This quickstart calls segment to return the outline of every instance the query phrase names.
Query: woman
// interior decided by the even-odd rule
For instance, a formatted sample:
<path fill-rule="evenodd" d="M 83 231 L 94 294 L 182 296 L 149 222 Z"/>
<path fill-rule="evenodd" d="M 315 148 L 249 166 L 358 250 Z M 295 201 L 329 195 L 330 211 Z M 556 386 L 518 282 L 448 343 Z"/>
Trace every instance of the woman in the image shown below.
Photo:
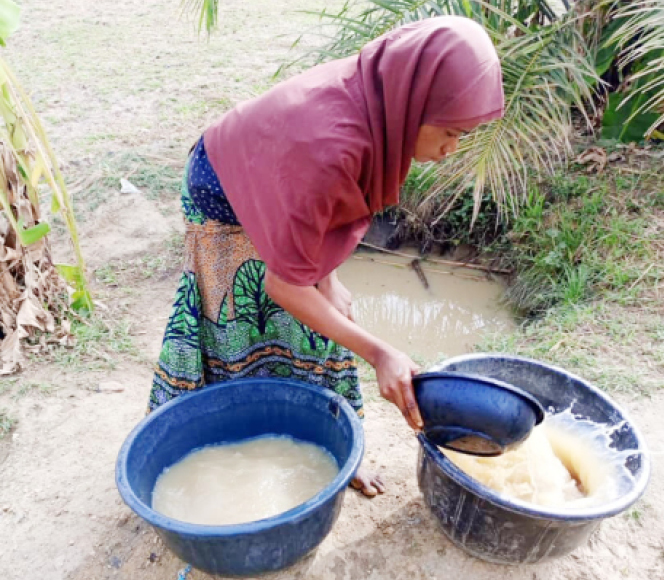
<path fill-rule="evenodd" d="M 439 17 L 407 25 L 370 42 L 357 56 L 324 64 L 277 85 L 265 95 L 238 105 L 204 133 L 189 157 L 181 196 L 186 220 L 186 254 L 184 271 L 166 331 L 150 397 L 150 410 L 184 392 L 215 382 L 250 376 L 291 377 L 328 387 L 343 395 L 362 417 L 362 401 L 353 353 L 362 357 L 375 368 L 381 395 L 395 404 L 413 429 L 422 426 L 410 379 L 418 368 L 408 356 L 353 323 L 350 293 L 339 281 L 334 270 L 349 256 L 369 228 L 372 215 L 396 203 L 413 158 L 421 162 L 436 161 L 455 151 L 461 134 L 503 115 L 503 96 L 499 61 L 488 35 L 473 21 L 458 17 Z M 353 485 L 371 496 L 384 490 L 381 480 L 360 470 Z"/>

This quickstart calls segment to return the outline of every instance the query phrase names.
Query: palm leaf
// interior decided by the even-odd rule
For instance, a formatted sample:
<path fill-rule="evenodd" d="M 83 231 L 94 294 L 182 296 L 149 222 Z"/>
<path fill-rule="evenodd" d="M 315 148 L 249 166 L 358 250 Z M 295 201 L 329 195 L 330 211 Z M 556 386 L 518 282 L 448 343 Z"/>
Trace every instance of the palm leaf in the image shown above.
<path fill-rule="evenodd" d="M 503 37 L 496 46 L 502 62 L 506 107 L 503 119 L 479 128 L 461 142 L 458 153 L 434 169 L 438 176 L 438 186 L 418 205 L 424 210 L 434 197 L 438 197 L 445 192 L 453 192 L 448 205 L 471 186 L 475 200 L 475 218 L 484 193 L 489 189 L 500 208 L 517 208 L 527 189 L 529 171 L 549 172 L 566 159 L 567 154 L 571 151 L 571 104 L 583 113 L 591 100 L 591 88 L 589 80 L 595 77 L 590 58 L 578 51 L 583 41 L 577 37 L 571 22 L 546 27 L 539 32 L 518 37 Z M 442 218 L 444 210 L 434 222 Z"/>
<path fill-rule="evenodd" d="M 330 25 L 335 27 L 336 33 L 332 41 L 320 48 L 314 49 L 307 56 L 314 56 L 315 63 L 328 60 L 330 55 L 340 58 L 356 53 L 368 42 L 398 26 L 432 17 L 444 15 L 457 15 L 469 17 L 483 24 L 489 33 L 507 33 L 515 27 L 527 31 L 530 24 L 535 21 L 550 23 L 558 19 L 557 12 L 548 0 L 493 0 L 489 1 L 475 0 L 370 0 L 366 2 L 347 0 L 338 13 L 331 13 L 326 10 L 316 14 L 320 17 L 323 27 Z M 321 26 L 314 30 L 317 35 L 321 35 Z"/>
<path fill-rule="evenodd" d="M 204 26 L 208 36 L 218 23 L 218 7 L 219 0 L 181 0 L 181 8 L 183 13 L 187 12 L 197 15 L 197 26 L 200 33 Z"/>

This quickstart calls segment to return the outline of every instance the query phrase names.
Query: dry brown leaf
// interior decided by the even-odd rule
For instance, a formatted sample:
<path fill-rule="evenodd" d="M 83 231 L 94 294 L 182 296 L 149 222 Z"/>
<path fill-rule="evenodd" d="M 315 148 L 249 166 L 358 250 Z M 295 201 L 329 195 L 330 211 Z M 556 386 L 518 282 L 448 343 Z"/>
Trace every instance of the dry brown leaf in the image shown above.
<path fill-rule="evenodd" d="M 604 169 L 607 163 L 607 155 L 605 149 L 598 147 L 591 147 L 576 157 L 575 162 L 581 165 L 587 165 L 586 172 L 594 172 L 601 173 Z"/>
<path fill-rule="evenodd" d="M 4 213 L 0 213 L 0 236 L 2 239 L 3 246 L 8 232 L 9 232 L 11 227 L 9 222 Z"/>
<path fill-rule="evenodd" d="M 16 300 L 20 297 L 20 291 L 16 282 L 9 269 L 3 271 L 0 277 L 0 285 L 6 293 L 10 302 L 14 302 Z"/>
<path fill-rule="evenodd" d="M 43 238 L 27 247 L 26 249 L 30 257 L 33 262 L 37 262 L 41 260 L 45 257 L 46 249 L 47 247 L 45 238 Z"/>
<path fill-rule="evenodd" d="M 15 205 L 17 216 L 18 219 L 22 219 L 25 228 L 32 227 L 35 223 L 35 218 L 33 208 L 31 202 L 26 198 L 21 198 Z"/>
<path fill-rule="evenodd" d="M 0 349 L 0 355 L 2 359 L 2 367 L 0 370 L 0 375 L 11 374 L 20 368 L 24 360 L 22 349 L 21 339 L 28 335 L 19 327 L 6 337 L 2 342 L 2 346 Z"/>
<path fill-rule="evenodd" d="M 46 312 L 34 295 L 33 295 L 27 290 L 18 312 L 16 322 L 18 328 L 22 328 L 33 327 L 42 331 L 46 330 L 45 322 Z"/>
<path fill-rule="evenodd" d="M 48 342 L 52 336 L 59 343 L 68 345 L 73 342 L 70 325 L 55 320 L 54 313 L 67 306 L 60 296 L 65 293 L 66 285 L 53 266 L 48 239 L 44 238 L 26 248 L 21 245 L 6 216 L 0 211 L 0 326 L 5 337 L 0 344 L 0 374 L 11 374 L 22 367 L 25 353 L 38 353 L 48 348 Z M 39 222 L 39 207 L 34 206 L 29 197 L 28 192 L 17 169 L 17 162 L 11 150 L 0 141 L 0 179 L 4 180 L 3 188 L 17 220 L 28 228 Z M 30 151 L 19 152 L 27 163 L 34 157 Z M 31 338 L 29 343 L 23 339 Z"/>
<path fill-rule="evenodd" d="M 15 249 L 7 247 L 3 245 L 0 248 L 0 262 L 12 262 L 16 260 L 20 259 L 20 255 Z M 13 266 L 9 265 L 8 267 L 10 268 Z"/>
<path fill-rule="evenodd" d="M 3 164 L 6 181 L 6 188 L 8 192 L 8 198 L 10 205 L 14 205 L 20 193 L 22 188 L 17 170 L 16 161 L 10 149 L 0 142 L 0 160 Z"/>

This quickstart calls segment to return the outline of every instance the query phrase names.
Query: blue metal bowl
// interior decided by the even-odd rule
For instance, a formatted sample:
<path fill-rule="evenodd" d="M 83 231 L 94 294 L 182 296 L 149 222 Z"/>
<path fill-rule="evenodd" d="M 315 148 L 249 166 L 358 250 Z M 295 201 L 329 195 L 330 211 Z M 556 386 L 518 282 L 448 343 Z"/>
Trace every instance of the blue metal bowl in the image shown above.
<path fill-rule="evenodd" d="M 424 424 L 423 433 L 435 445 L 474 455 L 496 456 L 525 440 L 535 426 L 544 420 L 544 411 L 540 403 L 530 394 L 505 382 L 475 375 L 451 372 L 430 372 L 413 376 L 415 394 Z"/>
<path fill-rule="evenodd" d="M 330 531 L 340 512 L 344 493 L 361 462 L 364 445 L 363 429 L 360 420 L 345 399 L 327 389 L 298 381 L 256 378 L 233 381 L 208 386 L 198 391 L 178 397 L 147 416 L 135 427 L 122 446 L 116 465 L 116 484 L 123 499 L 133 511 L 153 526 L 168 547 L 183 560 L 206 572 L 227 576 L 253 576 L 290 566 L 318 546 Z M 328 487 L 306 502 L 282 514 L 258 521 L 234 525 L 212 526 L 187 523 L 164 516 L 151 508 L 151 498 L 156 480 L 163 470 L 181 459 L 191 451 L 206 445 L 237 442 L 266 434 L 286 435 L 322 446 L 334 456 L 340 468 L 338 475 Z"/>

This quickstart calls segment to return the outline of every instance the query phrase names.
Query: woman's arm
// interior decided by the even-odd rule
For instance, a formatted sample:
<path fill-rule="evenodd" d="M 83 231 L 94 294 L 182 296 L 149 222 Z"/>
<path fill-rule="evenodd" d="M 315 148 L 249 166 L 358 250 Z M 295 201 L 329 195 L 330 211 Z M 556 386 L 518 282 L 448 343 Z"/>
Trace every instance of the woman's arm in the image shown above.
<path fill-rule="evenodd" d="M 297 286 L 288 283 L 266 269 L 265 286 L 266 292 L 278 304 L 311 329 L 329 338 L 352 351 L 367 361 L 375 368 L 381 395 L 399 408 L 410 425 L 415 429 L 422 428 L 422 422 L 415 398 L 412 385 L 412 377 L 418 370 L 417 365 L 406 355 L 360 327 L 342 313 L 314 286 Z"/>
<path fill-rule="evenodd" d="M 339 281 L 336 270 L 333 270 L 330 274 L 321 280 L 316 286 L 320 293 L 344 316 L 354 322 L 352 311 L 352 296 L 349 290 Z"/>

